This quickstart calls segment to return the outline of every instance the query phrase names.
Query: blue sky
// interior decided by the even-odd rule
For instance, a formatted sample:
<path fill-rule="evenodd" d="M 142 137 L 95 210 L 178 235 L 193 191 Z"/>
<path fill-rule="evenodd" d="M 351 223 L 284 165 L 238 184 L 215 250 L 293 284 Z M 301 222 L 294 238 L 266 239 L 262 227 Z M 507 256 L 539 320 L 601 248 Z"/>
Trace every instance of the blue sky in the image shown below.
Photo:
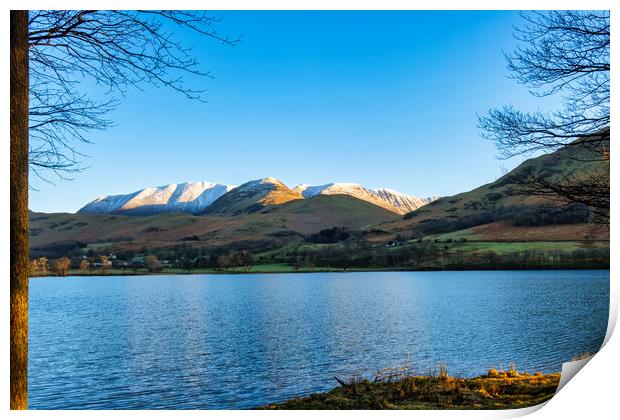
<path fill-rule="evenodd" d="M 130 91 L 111 115 L 116 127 L 93 135 L 94 145 L 80 145 L 80 151 L 90 156 L 83 161 L 89 168 L 69 181 L 55 181 L 54 185 L 41 182 L 31 175 L 30 208 L 35 211 L 73 212 L 99 195 L 127 193 L 146 187 L 186 181 L 207 181 L 235 184 L 268 176 L 276 177 L 292 187 L 300 183 L 356 182 L 368 187 L 386 187 L 417 196 L 452 195 L 494 180 L 502 174 L 502 168 L 511 169 L 520 161 L 498 161 L 494 146 L 480 137 L 476 117 L 492 107 L 510 103 L 526 110 L 554 106 L 557 99 L 533 99 L 525 88 L 508 78 L 502 51 L 511 51 L 516 45 L 512 29 L 522 21 L 516 12 L 437 11 L 399 12 L 216 12 L 223 17 L 217 31 L 233 38 L 242 34 L 242 41 L 233 48 L 188 34 L 177 34 L 186 45 L 191 45 L 203 69 L 209 70 L 215 78 L 194 80 L 192 85 L 208 89 L 207 103 L 191 101 L 170 90 L 145 86 L 142 91 Z"/>

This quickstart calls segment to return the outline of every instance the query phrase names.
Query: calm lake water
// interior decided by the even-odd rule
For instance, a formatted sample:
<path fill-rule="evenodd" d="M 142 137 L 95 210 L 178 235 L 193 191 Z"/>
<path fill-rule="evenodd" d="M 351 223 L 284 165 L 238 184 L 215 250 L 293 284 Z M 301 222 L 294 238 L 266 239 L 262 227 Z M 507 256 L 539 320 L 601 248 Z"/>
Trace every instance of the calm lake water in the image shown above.
<path fill-rule="evenodd" d="M 445 362 L 450 374 L 471 376 L 485 373 L 490 367 L 507 368 L 513 361 L 519 370 L 551 372 L 560 370 L 562 363 L 581 353 L 598 351 L 606 332 L 609 298 L 609 271 L 499 271 L 493 272 L 428 272 L 328 273 L 261 275 L 224 275 L 37 278 L 30 280 L 29 409 L 108 409 L 171 408 L 194 409 L 250 408 L 336 387 L 333 375 L 346 378 L 357 372 L 368 375 L 380 368 L 402 364 L 409 354 L 415 370 L 423 374 Z"/>

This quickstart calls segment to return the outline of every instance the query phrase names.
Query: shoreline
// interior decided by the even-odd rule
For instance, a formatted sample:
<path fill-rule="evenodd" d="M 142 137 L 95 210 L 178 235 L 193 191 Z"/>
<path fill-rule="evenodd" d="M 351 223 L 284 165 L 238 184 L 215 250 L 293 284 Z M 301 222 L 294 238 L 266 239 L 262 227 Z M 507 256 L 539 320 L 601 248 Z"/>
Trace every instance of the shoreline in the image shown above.
<path fill-rule="evenodd" d="M 439 272 L 490 271 L 548 271 L 569 270 L 573 271 L 592 270 L 610 270 L 610 266 L 578 267 L 572 267 L 545 266 L 541 267 L 527 267 L 497 268 L 479 267 L 420 268 L 416 269 L 402 268 L 354 268 L 350 269 L 328 268 L 324 268 L 309 270 L 305 270 L 301 269 L 297 270 L 292 269 L 288 270 L 256 270 L 252 271 L 240 270 L 207 270 L 209 269 L 187 271 L 182 269 L 173 269 L 169 271 L 149 272 L 145 270 L 137 272 L 121 269 L 113 269 L 107 272 L 84 272 L 76 270 L 72 270 L 64 276 L 53 273 L 48 273 L 44 275 L 30 275 L 29 278 L 64 277 L 93 277 L 146 276 L 177 275 L 182 275 L 186 276 L 195 275 L 232 275 L 291 274 L 332 273 L 401 272 Z"/>

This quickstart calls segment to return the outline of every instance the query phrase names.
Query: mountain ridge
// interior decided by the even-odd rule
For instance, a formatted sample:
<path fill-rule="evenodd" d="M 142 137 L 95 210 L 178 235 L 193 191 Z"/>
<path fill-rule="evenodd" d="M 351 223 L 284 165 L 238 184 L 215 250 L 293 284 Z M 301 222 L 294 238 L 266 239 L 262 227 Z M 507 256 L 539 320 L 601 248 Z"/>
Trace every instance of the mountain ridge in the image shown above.
<path fill-rule="evenodd" d="M 293 189 L 299 192 L 306 198 L 321 194 L 322 195 L 331 195 L 340 194 L 349 195 L 362 200 L 370 202 L 398 214 L 405 214 L 415 210 L 420 207 L 433 201 L 437 197 L 421 198 L 407 195 L 397 191 L 385 188 L 377 189 L 369 189 L 355 183 L 331 183 L 323 185 L 313 186 L 302 184 Z"/>
<path fill-rule="evenodd" d="M 351 196 L 351 191 L 366 194 L 368 190 L 358 190 L 357 184 L 324 185 L 314 187 L 306 185 L 298 186 L 296 192 L 274 178 L 251 181 L 229 191 L 213 201 L 210 213 L 196 215 L 179 213 L 159 214 L 139 218 L 126 214 L 56 214 L 30 213 L 30 255 L 56 258 L 68 255 L 72 258 L 123 252 L 124 256 L 157 254 L 166 259 L 227 255 L 234 250 L 250 250 L 261 263 L 312 264 L 317 267 L 338 266 L 345 260 L 362 267 L 379 266 L 420 267 L 420 258 L 434 261 L 432 267 L 443 267 L 469 260 L 473 267 L 486 267 L 497 262 L 494 258 L 509 258 L 513 268 L 515 255 L 524 257 L 519 264 L 531 263 L 532 251 L 553 250 L 555 258 L 568 261 L 606 261 L 605 249 L 609 241 L 609 229 L 591 222 L 589 208 L 580 205 L 568 208 L 540 196 L 513 192 L 511 185 L 511 175 L 525 171 L 560 177 L 575 174 L 609 173 L 609 161 L 595 161 L 579 149 L 563 150 L 527 160 L 500 179 L 468 191 L 434 201 L 405 215 L 400 215 L 370 202 Z M 146 191 L 161 197 L 177 197 L 177 201 L 183 202 L 200 193 L 205 184 L 182 195 L 184 190 L 170 187 Z M 116 205 L 139 195 L 135 193 L 119 199 L 107 198 Z M 545 268 L 550 254 L 540 254 Z"/>
<path fill-rule="evenodd" d="M 282 204 L 295 199 L 305 199 L 318 195 L 347 195 L 373 204 L 400 215 L 408 213 L 437 199 L 436 196 L 424 198 L 409 195 L 390 189 L 370 189 L 355 183 L 332 183 L 316 186 L 304 184 L 291 188 L 276 178 L 267 177 L 261 179 L 248 181 L 238 186 L 208 182 L 188 182 L 157 187 L 149 187 L 127 194 L 100 196 L 83 206 L 77 213 L 84 214 L 121 214 L 139 216 L 146 216 L 163 213 L 214 214 L 227 213 L 236 214 L 256 212 L 266 207 Z"/>

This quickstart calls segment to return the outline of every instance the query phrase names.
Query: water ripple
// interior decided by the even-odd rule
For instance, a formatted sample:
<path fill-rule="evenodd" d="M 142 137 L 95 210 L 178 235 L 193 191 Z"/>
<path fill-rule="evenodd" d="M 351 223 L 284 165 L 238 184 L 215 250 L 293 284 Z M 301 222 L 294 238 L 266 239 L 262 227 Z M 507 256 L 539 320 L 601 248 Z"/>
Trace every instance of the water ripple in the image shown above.
<path fill-rule="evenodd" d="M 360 371 L 368 375 L 381 368 L 402 363 L 409 354 L 415 370 L 423 374 L 446 362 L 451 374 L 471 376 L 483 373 L 490 367 L 508 367 L 512 361 L 522 370 L 550 372 L 559 370 L 562 363 L 583 352 L 595 352 L 599 347 L 606 332 L 609 296 L 609 271 L 505 271 L 497 272 L 375 273 L 323 273 L 280 275 L 254 275 L 36 278 L 30 281 L 29 407 L 33 409 L 202 409 L 247 408 L 333 388 L 333 376 L 346 376 Z"/>

